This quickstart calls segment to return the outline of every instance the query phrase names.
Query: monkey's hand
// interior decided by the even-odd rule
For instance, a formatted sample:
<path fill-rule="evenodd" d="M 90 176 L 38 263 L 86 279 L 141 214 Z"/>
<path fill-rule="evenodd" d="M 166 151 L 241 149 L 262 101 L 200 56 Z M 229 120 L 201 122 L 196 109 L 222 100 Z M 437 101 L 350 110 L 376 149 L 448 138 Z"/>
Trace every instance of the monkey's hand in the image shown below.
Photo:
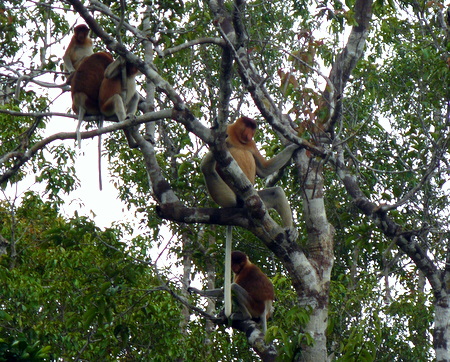
<path fill-rule="evenodd" d="M 126 116 L 125 120 L 131 120 L 132 124 L 136 119 L 137 118 L 135 114 L 130 113 L 129 112 Z"/>
<path fill-rule="evenodd" d="M 72 71 L 72 73 L 71 71 L 67 77 L 65 84 L 67 85 L 71 85 L 72 80 L 75 73 L 75 71 Z"/>
<path fill-rule="evenodd" d="M 219 298 L 223 298 L 224 293 L 222 289 L 201 290 L 198 289 L 193 287 L 192 287 L 188 287 L 187 291 L 191 294 L 194 293 L 198 294 L 205 297 L 214 298 L 218 299 Z"/>
<path fill-rule="evenodd" d="M 235 312 L 230 315 L 230 319 L 233 321 L 240 321 L 252 319 L 250 315 L 245 314 L 241 312 Z"/>
<path fill-rule="evenodd" d="M 191 294 L 195 293 L 197 294 L 201 294 L 202 292 L 203 291 L 193 287 L 188 287 L 187 290 L 188 293 Z"/>
<path fill-rule="evenodd" d="M 298 232 L 297 228 L 293 227 L 287 227 L 283 230 L 285 230 L 286 236 L 288 239 L 289 240 L 296 241 L 298 238 Z"/>

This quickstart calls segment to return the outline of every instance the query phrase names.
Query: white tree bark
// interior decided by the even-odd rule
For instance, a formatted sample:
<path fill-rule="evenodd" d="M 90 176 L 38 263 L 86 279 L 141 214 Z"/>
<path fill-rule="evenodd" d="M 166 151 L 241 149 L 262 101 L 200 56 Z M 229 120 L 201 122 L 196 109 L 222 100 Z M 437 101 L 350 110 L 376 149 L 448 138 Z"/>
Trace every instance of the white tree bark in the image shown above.
<path fill-rule="evenodd" d="M 329 288 L 334 258 L 333 248 L 334 234 L 334 228 L 328 221 L 324 202 L 323 185 L 324 187 L 322 160 L 317 161 L 306 152 L 302 152 L 296 160 L 299 171 L 299 178 L 303 183 L 302 191 L 303 205 L 303 217 L 305 221 L 308 234 L 307 251 L 308 261 L 311 266 L 311 275 L 303 277 L 303 286 L 301 290 L 297 290 L 301 306 L 305 307 L 309 306 L 313 310 L 305 330 L 314 340 L 314 344 L 302 346 L 302 352 L 301 361 L 327 361 L 326 332 L 328 321 Z"/>
<path fill-rule="evenodd" d="M 433 336 L 434 338 L 434 345 L 436 356 L 436 361 L 440 362 L 444 362 L 450 361 L 450 297 L 448 296 L 442 298 L 435 303 L 435 318 L 434 322 L 435 324 Z"/>

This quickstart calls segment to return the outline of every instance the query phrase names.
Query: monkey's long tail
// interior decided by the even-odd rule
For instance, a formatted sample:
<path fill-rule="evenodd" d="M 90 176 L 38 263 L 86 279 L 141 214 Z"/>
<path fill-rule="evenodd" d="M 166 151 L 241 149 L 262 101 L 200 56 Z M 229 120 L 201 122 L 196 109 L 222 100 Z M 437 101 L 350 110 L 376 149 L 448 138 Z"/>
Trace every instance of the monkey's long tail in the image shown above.
<path fill-rule="evenodd" d="M 102 145 L 102 137 L 101 132 L 98 136 L 98 170 L 99 184 L 99 188 L 101 192 L 102 190 L 102 176 L 101 161 L 102 153 L 101 155 Z M 99 121 L 98 127 L 99 129 L 103 127 L 103 120 Z"/>
<path fill-rule="evenodd" d="M 225 255 L 224 285 L 224 301 L 225 315 L 228 319 L 232 312 L 231 286 L 231 259 L 232 237 L 232 225 L 228 225 L 226 231 Z"/>
<path fill-rule="evenodd" d="M 80 131 L 82 121 L 83 123 L 85 112 L 84 108 L 80 106 L 79 108 L 78 117 L 78 122 L 76 130 L 76 136 L 77 140 L 78 148 L 81 149 L 81 136 Z"/>

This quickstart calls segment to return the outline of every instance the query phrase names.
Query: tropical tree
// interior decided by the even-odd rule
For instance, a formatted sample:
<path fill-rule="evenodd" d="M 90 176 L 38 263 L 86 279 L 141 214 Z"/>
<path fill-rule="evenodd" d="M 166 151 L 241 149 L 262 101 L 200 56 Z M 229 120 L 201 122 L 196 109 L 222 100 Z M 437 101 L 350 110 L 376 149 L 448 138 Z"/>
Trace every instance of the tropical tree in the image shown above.
<path fill-rule="evenodd" d="M 247 1 L 239 0 L 125 2 L 67 0 L 18 6 L 10 0 L 0 5 L 2 89 L 0 115 L 2 142 L 0 146 L 1 181 L 4 186 L 20 183 L 31 172 L 44 189 L 41 196 L 25 197 L 19 206 L 7 199 L 0 241 L 5 249 L 1 270 L 15 290 L 26 291 L 22 283 L 44 288 L 54 279 L 58 291 L 71 289 L 59 285 L 60 274 L 50 261 L 68 258 L 66 248 L 72 255 L 64 264 L 72 280 L 83 281 L 68 298 L 47 303 L 37 289 L 27 298 L 4 292 L 1 301 L 4 355 L 26 353 L 42 358 L 52 346 L 52 358 L 163 358 L 164 353 L 179 360 L 202 354 L 205 360 L 252 358 L 242 332 L 229 334 L 229 326 L 246 333 L 248 345 L 264 360 L 427 360 L 450 361 L 450 251 L 448 239 L 448 156 L 450 114 L 449 73 L 449 12 L 441 1 Z M 48 124 L 58 117 L 77 119 L 69 110 L 70 98 L 61 61 L 63 44 L 67 44 L 73 23 L 85 22 L 95 35 L 95 51 L 107 51 L 135 65 L 141 72 L 139 88 L 142 97 L 137 115 L 117 123 L 95 128 L 98 117 L 87 117 L 81 139 L 104 136 L 103 151 L 118 194 L 138 221 L 139 229 L 129 239 L 115 228 L 102 231 L 78 215 L 66 219 L 57 212 L 78 184 L 73 142 L 77 137 L 66 120 L 62 132 L 49 133 Z M 218 313 L 222 305 L 186 293 L 194 277 L 206 288 L 222 286 L 224 225 L 234 227 L 234 247 L 246 252 L 273 280 L 277 294 L 274 318 L 265 337 L 255 321 L 229 322 Z M 259 120 L 258 146 L 269 158 L 291 143 L 299 147 L 289 167 L 253 187 L 231 156 L 225 144 L 226 125 L 243 114 Z M 217 208 L 206 193 L 199 166 L 207 148 L 212 151 L 225 180 L 244 203 L 244 208 Z M 256 190 L 277 183 L 285 190 L 297 221 L 296 230 L 281 228 L 277 215 L 267 211 Z M 70 316 L 85 316 L 76 330 L 76 343 L 69 345 L 62 340 L 61 326 L 52 328 L 47 316 L 55 312 L 61 320 L 62 305 L 70 305 Z M 13 314 L 17 304 L 41 313 L 42 319 L 25 334 L 22 319 Z M 46 232 L 36 240 L 25 225 L 36 220 L 48 206 L 54 214 L 45 223 Z M 177 270 L 161 270 L 151 257 L 151 249 L 165 244 L 166 265 L 178 266 Z M 48 89 L 58 88 L 69 102 L 62 111 Z M 130 129 L 139 147 L 130 150 L 119 129 Z M 41 257 L 43 279 L 24 266 Z M 134 292 L 128 301 L 114 295 L 124 285 Z M 160 318 L 164 326 L 153 329 L 144 323 L 150 316 Z M 93 272 L 95 284 L 91 286 L 82 277 Z M 77 253 L 101 255 L 83 260 Z M 95 259 L 98 276 L 88 267 Z M 128 279 L 122 266 L 134 274 Z M 25 341 L 17 351 L 15 341 Z M 142 311 L 141 304 L 155 309 Z M 118 282 L 109 273 L 124 279 Z"/>

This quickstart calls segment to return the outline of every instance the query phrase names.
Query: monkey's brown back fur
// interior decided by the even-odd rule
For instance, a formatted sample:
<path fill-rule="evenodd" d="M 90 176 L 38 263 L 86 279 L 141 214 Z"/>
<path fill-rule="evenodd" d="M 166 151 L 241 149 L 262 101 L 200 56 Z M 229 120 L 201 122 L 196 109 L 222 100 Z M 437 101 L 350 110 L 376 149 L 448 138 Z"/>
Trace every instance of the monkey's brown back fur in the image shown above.
<path fill-rule="evenodd" d="M 250 312 L 253 317 L 259 317 L 264 311 L 266 307 L 265 301 L 273 301 L 275 296 L 273 285 L 269 278 L 254 264 L 249 261 L 245 253 L 234 251 L 232 254 L 232 268 L 235 275 L 235 283 L 239 285 L 248 292 L 252 299 L 250 303 L 251 308 Z"/>
<path fill-rule="evenodd" d="M 98 101 L 99 99 L 99 92 L 101 83 L 104 77 L 105 68 L 114 61 L 110 53 L 104 52 L 99 52 L 91 55 L 83 60 L 79 67 L 74 74 L 71 85 L 72 100 L 73 104 L 72 108 L 77 114 L 80 104 L 86 109 L 87 114 L 95 115 L 100 113 Z"/>

